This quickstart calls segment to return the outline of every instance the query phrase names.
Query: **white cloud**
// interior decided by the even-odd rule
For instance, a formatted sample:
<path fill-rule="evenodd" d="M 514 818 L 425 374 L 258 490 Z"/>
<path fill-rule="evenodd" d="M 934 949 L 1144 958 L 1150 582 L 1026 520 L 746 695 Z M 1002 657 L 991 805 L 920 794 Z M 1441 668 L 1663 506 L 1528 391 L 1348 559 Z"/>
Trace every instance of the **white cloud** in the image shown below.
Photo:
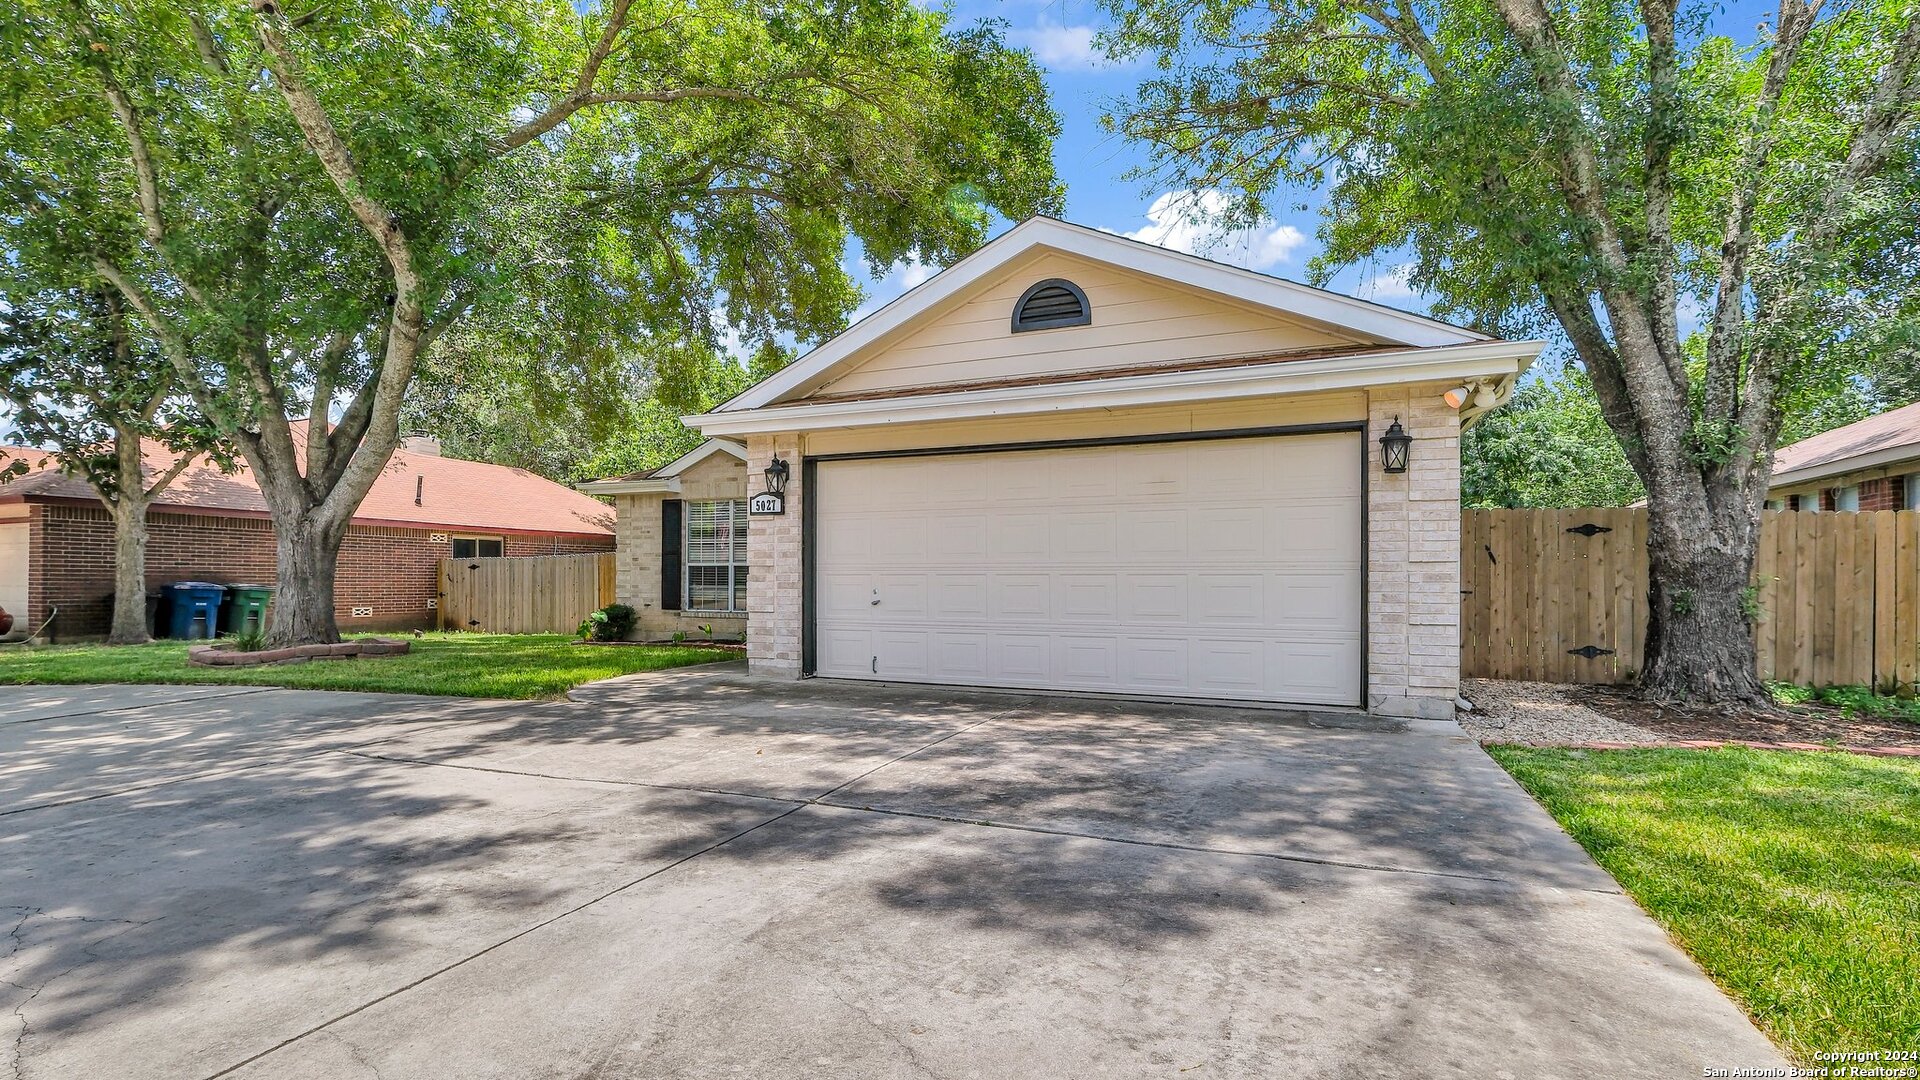
<path fill-rule="evenodd" d="M 1017 31 L 1012 35 L 1016 43 L 1028 47 L 1044 66 L 1060 70 L 1086 71 L 1100 69 L 1105 63 L 1105 57 L 1093 46 L 1094 28 L 1082 25 L 1042 25 Z"/>
<path fill-rule="evenodd" d="M 1222 230 L 1215 223 L 1225 215 L 1228 199 L 1217 190 L 1167 192 L 1156 198 L 1145 214 L 1150 224 L 1122 234 L 1127 238 L 1264 271 L 1288 261 L 1309 238 L 1295 226 L 1267 223 L 1249 228 Z"/>
<path fill-rule="evenodd" d="M 875 312 L 902 294 L 918 286 L 940 272 L 940 266 L 924 262 L 916 255 L 892 264 L 885 275 L 872 281 L 867 290 L 868 298 L 852 316 L 852 321 L 856 322 Z M 856 276 L 864 269 L 860 267 L 848 267 Z"/>
<path fill-rule="evenodd" d="M 1382 302 L 1420 299 L 1421 295 L 1410 283 L 1410 277 L 1415 265 L 1411 263 L 1402 263 L 1389 268 L 1384 272 L 1372 276 L 1370 280 L 1360 286 L 1359 294 L 1362 298 Z"/>

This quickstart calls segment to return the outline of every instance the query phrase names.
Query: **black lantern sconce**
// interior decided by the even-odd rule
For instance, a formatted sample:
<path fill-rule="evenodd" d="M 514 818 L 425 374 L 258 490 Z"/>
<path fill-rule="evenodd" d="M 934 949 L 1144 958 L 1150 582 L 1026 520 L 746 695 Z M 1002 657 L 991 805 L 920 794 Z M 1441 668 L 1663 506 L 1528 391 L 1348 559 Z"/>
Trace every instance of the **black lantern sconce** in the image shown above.
<path fill-rule="evenodd" d="M 789 474 L 789 464 L 783 459 L 774 457 L 764 471 L 764 475 L 766 483 L 765 491 L 777 494 L 783 494 Z"/>
<path fill-rule="evenodd" d="M 1383 471 L 1388 474 L 1398 474 L 1407 472 L 1409 460 L 1410 447 L 1414 440 L 1401 425 L 1400 419 L 1397 417 L 1379 440 L 1381 450 Z"/>

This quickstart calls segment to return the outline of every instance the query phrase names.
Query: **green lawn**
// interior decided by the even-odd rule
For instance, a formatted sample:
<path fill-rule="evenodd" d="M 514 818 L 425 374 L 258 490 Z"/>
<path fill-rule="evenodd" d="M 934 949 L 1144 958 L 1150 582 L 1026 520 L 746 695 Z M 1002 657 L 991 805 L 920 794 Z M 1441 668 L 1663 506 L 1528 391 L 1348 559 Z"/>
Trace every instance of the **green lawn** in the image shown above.
<path fill-rule="evenodd" d="M 1677 749 L 1598 751 L 1495 747 L 1489 751 L 1771 1035 L 1805 1066 L 1821 1051 L 1920 1050 L 1920 762 L 1829 752 Z"/>
<path fill-rule="evenodd" d="M 735 658 L 739 653 L 694 646 L 596 646 L 575 644 L 565 635 L 510 635 L 434 633 L 412 641 L 412 653 L 401 657 L 319 661 L 240 669 L 189 667 L 186 658 L 188 642 L 162 641 L 140 646 L 71 645 L 6 647 L 0 653 L 0 684 L 148 683 L 273 685 L 287 687 L 526 699 L 558 696 L 580 683 L 626 674 Z"/>

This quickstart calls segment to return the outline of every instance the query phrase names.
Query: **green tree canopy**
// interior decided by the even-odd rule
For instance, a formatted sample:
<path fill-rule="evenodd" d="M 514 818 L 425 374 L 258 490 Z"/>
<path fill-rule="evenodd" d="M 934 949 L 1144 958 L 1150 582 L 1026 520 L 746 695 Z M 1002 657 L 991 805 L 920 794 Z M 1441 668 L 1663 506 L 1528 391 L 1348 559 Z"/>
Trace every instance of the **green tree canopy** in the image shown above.
<path fill-rule="evenodd" d="M 43 284 L 110 284 L 164 349 L 186 388 L 246 455 L 274 515 L 282 575 L 272 636 L 277 642 L 332 639 L 332 564 L 347 523 L 392 450 L 418 356 L 472 315 L 512 324 L 521 341 L 589 365 L 639 355 L 669 387 L 712 349 L 723 324 L 749 342 L 815 339 L 840 328 L 859 295 L 841 259 L 851 237 L 877 266 L 910 256 L 942 260 L 977 244 L 994 211 L 1017 217 L 1060 205 L 1049 152 L 1057 124 L 1030 56 L 1006 47 L 992 27 L 958 28 L 904 0 L 789 0 L 750 6 L 707 0 L 606 0 L 597 4 L 384 0 L 283 10 L 278 2 L 23 0 L 0 13 L 8 123 L 0 128 L 0 243 Z"/>
<path fill-rule="evenodd" d="M 1223 190 L 1238 225 L 1267 214 L 1272 199 L 1299 185 L 1324 186 L 1329 201 L 1314 271 L 1321 279 L 1352 261 L 1410 252 L 1410 284 L 1438 300 L 1438 312 L 1508 337 L 1563 333 L 1588 374 L 1609 430 L 1648 491 L 1652 602 L 1642 688 L 1657 696 L 1764 701 L 1741 595 L 1750 575 L 1772 449 L 1789 401 L 1851 347 L 1857 357 L 1913 311 L 1920 218 L 1915 122 L 1920 95 L 1920 11 L 1907 0 L 1781 0 L 1757 45 L 1745 46 L 1716 31 L 1717 5 L 1666 0 L 1110 0 L 1117 25 L 1106 44 L 1117 57 L 1153 56 L 1161 71 L 1115 111 L 1113 126 L 1152 147 L 1154 173 L 1187 188 Z M 1702 327 L 1697 363 L 1683 344 L 1695 311 Z"/>

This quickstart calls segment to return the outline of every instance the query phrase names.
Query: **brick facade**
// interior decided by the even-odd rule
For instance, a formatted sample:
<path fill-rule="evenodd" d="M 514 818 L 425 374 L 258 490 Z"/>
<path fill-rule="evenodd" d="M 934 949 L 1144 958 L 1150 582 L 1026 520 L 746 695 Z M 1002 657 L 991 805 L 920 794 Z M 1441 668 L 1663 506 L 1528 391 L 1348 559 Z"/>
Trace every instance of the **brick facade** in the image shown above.
<path fill-rule="evenodd" d="M 804 473 L 798 434 L 752 436 L 748 442 L 747 474 L 761 475 L 775 456 L 785 459 L 790 468 L 786 491 L 786 514 L 752 517 L 749 538 L 751 557 L 748 594 L 749 620 L 747 639 L 749 668 L 753 673 L 792 678 L 800 676 L 802 656 L 802 518 L 805 511 Z"/>
<path fill-rule="evenodd" d="M 37 628 L 57 604 L 60 613 L 46 633 L 56 640 L 101 636 L 109 629 L 113 586 L 113 525 L 107 511 L 97 505 L 49 501 L 31 506 L 28 623 Z M 343 631 L 435 628 L 438 561 L 451 553 L 448 540 L 433 540 L 434 529 L 354 525 L 343 542 L 336 574 L 336 616 Z M 274 534 L 269 518 L 155 511 L 149 514 L 147 572 L 149 590 L 178 580 L 206 580 L 223 584 L 274 583 L 277 563 Z M 584 553 L 612 549 L 614 538 L 577 535 L 466 532 L 461 535 L 501 535 L 506 556 Z M 355 607 L 372 607 L 372 616 L 353 617 Z"/>
<path fill-rule="evenodd" d="M 1414 438 L 1406 474 L 1385 475 L 1376 445 L 1369 445 L 1367 529 L 1368 710 L 1386 714 L 1451 720 L 1459 682 L 1460 529 L 1459 415 L 1442 400 L 1447 385 L 1378 388 L 1369 393 L 1369 440 L 1375 440 L 1397 418 Z"/>
<path fill-rule="evenodd" d="M 1894 475 L 1865 480 L 1859 483 L 1859 511 L 1898 510 L 1906 508 L 1906 475 Z"/>

